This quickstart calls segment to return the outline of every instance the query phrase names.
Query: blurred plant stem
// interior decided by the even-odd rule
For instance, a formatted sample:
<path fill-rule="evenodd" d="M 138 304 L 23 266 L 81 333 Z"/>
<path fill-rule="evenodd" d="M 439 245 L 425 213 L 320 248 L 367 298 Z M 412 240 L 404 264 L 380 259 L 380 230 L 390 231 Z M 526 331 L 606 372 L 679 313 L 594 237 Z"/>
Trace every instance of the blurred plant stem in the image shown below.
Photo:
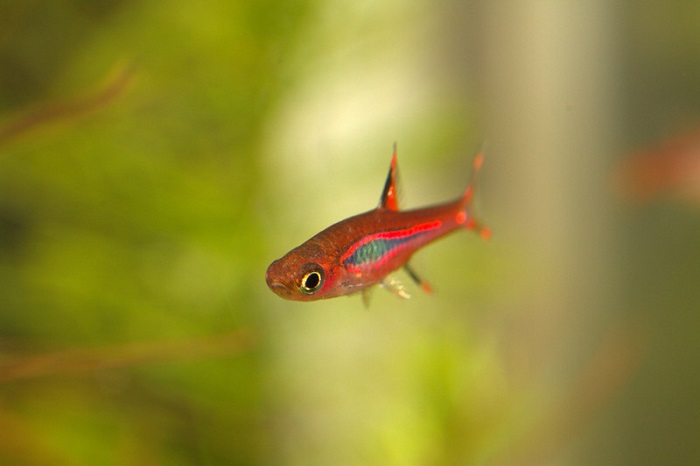
<path fill-rule="evenodd" d="M 124 93 L 132 82 L 135 74 L 134 66 L 127 64 L 117 64 L 95 88 L 83 94 L 61 102 L 51 103 L 29 110 L 25 110 L 22 115 L 12 120 L 0 128 L 0 148 L 29 132 L 54 123 L 70 120 L 75 120 L 105 108 Z"/>
<path fill-rule="evenodd" d="M 0 382 L 22 379 L 81 373 L 96 370 L 121 368 L 152 364 L 198 359 L 237 354 L 250 348 L 255 340 L 251 331 L 243 328 L 233 331 L 198 339 L 187 339 L 175 341 L 155 342 L 142 342 L 113 346 L 52 352 L 41 355 L 22 357 L 0 365 Z"/>
<path fill-rule="evenodd" d="M 546 405 L 536 417 L 528 422 L 520 434 L 515 433 L 513 441 L 506 448 L 500 449 L 494 460 L 489 463 L 495 465 L 514 465 L 545 464 L 555 458 L 561 450 L 572 443 L 582 431 L 590 426 L 595 418 L 603 414 L 631 381 L 644 359 L 647 347 L 646 332 L 627 322 L 628 325 L 613 327 L 576 375 L 574 379 L 560 395 Z M 531 398 L 526 390 L 524 404 L 531 404 Z"/>

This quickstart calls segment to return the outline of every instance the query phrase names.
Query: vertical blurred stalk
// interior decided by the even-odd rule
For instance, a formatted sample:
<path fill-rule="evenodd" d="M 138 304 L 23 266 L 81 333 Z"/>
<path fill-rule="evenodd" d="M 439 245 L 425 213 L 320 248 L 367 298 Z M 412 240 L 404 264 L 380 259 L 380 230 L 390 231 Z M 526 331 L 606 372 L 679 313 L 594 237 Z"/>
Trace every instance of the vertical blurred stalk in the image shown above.
<path fill-rule="evenodd" d="M 611 2 L 606 0 L 578 1 L 543 0 L 530 2 L 484 1 L 482 7 L 481 51 L 483 68 L 479 69 L 484 104 L 487 132 L 498 140 L 488 142 L 497 147 L 514 167 L 508 170 L 510 189 L 524 204 L 511 205 L 509 214 L 539 242 L 547 244 L 550 256 L 561 258 L 574 252 L 570 243 L 581 227 L 588 234 L 594 229 L 585 226 L 606 222 L 605 213 L 592 208 L 606 203 L 606 185 L 595 185 L 606 180 L 602 168 L 612 152 L 610 143 L 615 120 L 613 33 Z"/>
<path fill-rule="evenodd" d="M 614 305 L 613 298 L 609 199 L 607 181 L 617 122 L 615 87 L 616 81 L 614 2 L 607 0 L 574 1 L 548 0 L 527 1 L 483 0 L 464 18 L 474 30 L 475 73 L 483 103 L 489 170 L 498 185 L 490 192 L 489 211 L 500 216 L 505 238 L 526 248 L 525 257 L 534 261 L 530 270 L 536 285 L 533 295 L 512 305 L 537 318 L 538 331 L 557 342 L 549 350 L 555 357 L 556 371 L 548 382 L 559 387 L 578 365 L 570 362 L 581 353 L 590 353 L 591 341 L 586 336 L 586 325 L 600 328 L 600 321 Z M 494 241 L 499 235 L 498 225 L 494 225 Z"/>

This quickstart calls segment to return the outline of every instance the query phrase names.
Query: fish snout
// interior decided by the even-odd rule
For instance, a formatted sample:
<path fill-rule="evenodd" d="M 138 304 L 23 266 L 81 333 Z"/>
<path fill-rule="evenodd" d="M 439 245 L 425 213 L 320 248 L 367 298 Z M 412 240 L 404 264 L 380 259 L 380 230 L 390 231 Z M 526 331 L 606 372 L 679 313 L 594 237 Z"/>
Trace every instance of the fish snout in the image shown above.
<path fill-rule="evenodd" d="M 281 279 L 282 275 L 279 269 L 279 259 L 271 263 L 266 272 L 266 282 L 269 288 L 276 294 L 282 297 L 287 297 L 289 293 L 288 289 L 284 282 Z"/>

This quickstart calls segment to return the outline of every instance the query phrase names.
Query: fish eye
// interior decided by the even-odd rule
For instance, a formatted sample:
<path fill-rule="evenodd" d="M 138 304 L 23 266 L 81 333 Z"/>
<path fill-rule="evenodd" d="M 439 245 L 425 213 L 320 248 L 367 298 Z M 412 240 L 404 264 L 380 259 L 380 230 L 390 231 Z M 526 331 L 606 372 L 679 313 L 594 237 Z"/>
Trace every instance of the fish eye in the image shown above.
<path fill-rule="evenodd" d="M 300 288 L 303 293 L 308 294 L 312 294 L 316 292 L 320 288 L 323 283 L 323 278 L 322 271 L 318 270 L 314 270 L 306 273 L 301 280 L 301 284 Z"/>

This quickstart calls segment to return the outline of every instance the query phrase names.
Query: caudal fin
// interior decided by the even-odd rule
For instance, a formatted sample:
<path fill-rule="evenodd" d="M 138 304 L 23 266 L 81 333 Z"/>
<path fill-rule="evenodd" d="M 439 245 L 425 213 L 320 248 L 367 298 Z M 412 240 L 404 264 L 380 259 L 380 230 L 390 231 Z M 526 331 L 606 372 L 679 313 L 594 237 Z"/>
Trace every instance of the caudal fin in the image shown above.
<path fill-rule="evenodd" d="M 491 230 L 487 227 L 479 222 L 474 216 L 471 210 L 471 203 L 478 178 L 479 172 L 483 164 L 484 157 L 483 153 L 480 153 L 475 156 L 473 164 L 472 179 L 465 191 L 461 203 L 464 215 L 463 220 L 466 229 L 474 230 L 485 240 L 489 239 L 491 235 Z"/>

